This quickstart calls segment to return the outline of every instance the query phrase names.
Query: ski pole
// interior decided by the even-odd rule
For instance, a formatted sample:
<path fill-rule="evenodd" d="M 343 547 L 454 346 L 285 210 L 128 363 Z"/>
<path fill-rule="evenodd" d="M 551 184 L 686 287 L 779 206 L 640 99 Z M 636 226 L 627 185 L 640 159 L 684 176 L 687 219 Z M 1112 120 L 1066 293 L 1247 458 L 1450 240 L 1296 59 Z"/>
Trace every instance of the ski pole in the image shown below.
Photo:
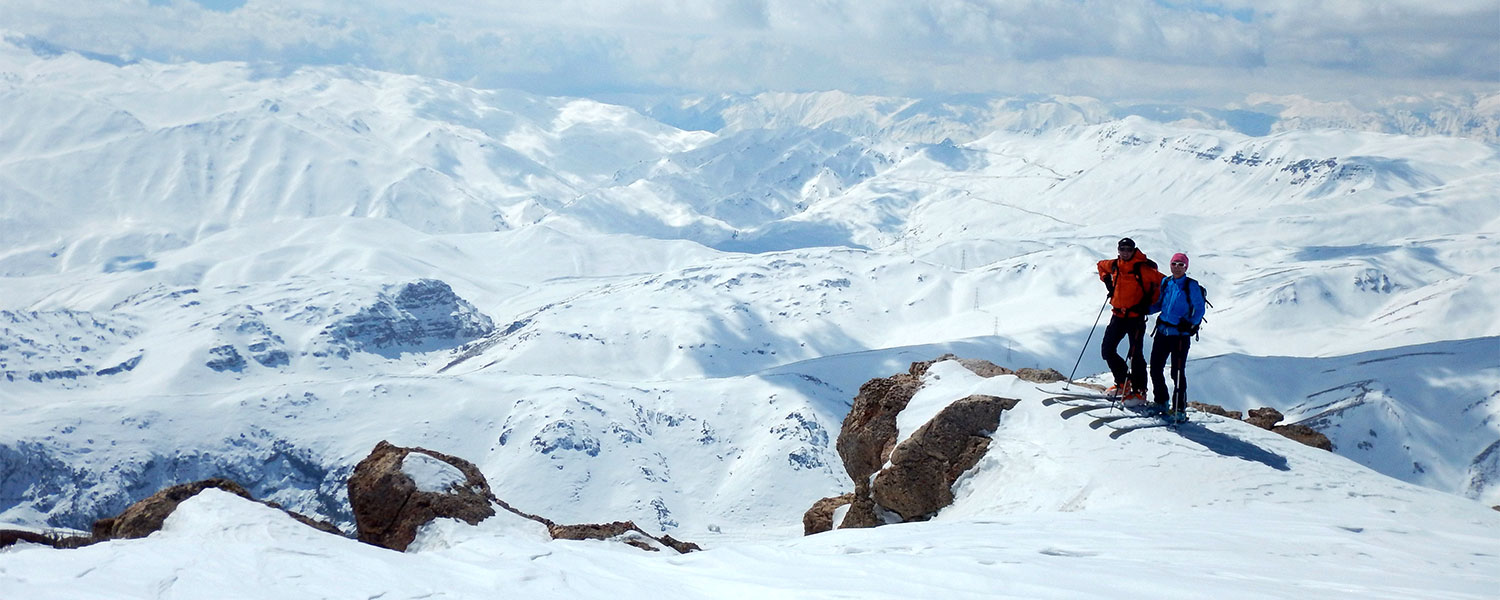
<path fill-rule="evenodd" d="M 1063 389 L 1068 390 L 1073 380 L 1076 370 L 1081 362 L 1081 358 L 1086 351 L 1089 343 L 1105 308 L 1109 305 L 1110 298 L 1107 296 L 1099 311 L 1095 321 L 1083 346 L 1073 368 Z"/>

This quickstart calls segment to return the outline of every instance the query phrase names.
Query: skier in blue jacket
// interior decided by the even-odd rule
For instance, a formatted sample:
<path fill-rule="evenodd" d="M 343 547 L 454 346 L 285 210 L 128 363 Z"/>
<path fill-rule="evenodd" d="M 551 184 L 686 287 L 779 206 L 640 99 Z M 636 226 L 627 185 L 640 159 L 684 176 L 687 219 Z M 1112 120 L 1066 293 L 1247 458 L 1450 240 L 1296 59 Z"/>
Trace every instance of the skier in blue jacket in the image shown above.
<path fill-rule="evenodd" d="M 1169 418 L 1179 422 L 1185 420 L 1186 386 L 1185 366 L 1192 336 L 1196 334 L 1204 315 L 1205 305 L 1204 291 L 1196 281 L 1186 276 L 1188 257 L 1182 253 L 1175 253 L 1170 260 L 1170 275 L 1162 278 L 1159 302 L 1150 309 L 1158 313 L 1150 361 L 1150 373 L 1155 407 L 1162 412 L 1168 412 L 1166 384 L 1163 373 L 1165 361 L 1170 357 L 1174 386 Z"/>

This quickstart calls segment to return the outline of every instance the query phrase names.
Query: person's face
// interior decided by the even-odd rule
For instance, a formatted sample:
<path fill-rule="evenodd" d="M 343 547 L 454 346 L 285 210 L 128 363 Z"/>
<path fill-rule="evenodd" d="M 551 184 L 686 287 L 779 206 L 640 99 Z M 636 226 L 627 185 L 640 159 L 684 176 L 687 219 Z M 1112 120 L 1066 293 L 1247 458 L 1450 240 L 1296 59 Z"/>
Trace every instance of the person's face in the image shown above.
<path fill-rule="evenodd" d="M 1170 264 L 1170 269 L 1173 277 L 1181 277 L 1186 273 L 1187 266 L 1184 262 L 1178 261 L 1172 261 Z"/>
<path fill-rule="evenodd" d="M 1118 247 L 1118 257 L 1123 260 L 1127 260 L 1133 257 L 1136 251 L 1136 249 L 1132 247 Z"/>

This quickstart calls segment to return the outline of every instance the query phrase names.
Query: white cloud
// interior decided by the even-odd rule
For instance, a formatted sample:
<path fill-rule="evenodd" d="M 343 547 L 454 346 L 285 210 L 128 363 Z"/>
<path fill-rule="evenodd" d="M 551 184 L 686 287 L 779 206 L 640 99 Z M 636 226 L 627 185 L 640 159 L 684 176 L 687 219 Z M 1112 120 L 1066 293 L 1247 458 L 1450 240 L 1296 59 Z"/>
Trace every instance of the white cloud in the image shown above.
<path fill-rule="evenodd" d="M 1494 33 L 1500 6 L 1495 0 L 1417 1 L 1255 0 L 722 0 L 572 0 L 450 3 L 422 5 L 386 0 L 351 3 L 328 0 L 150 0 L 81 4 L 31 0 L 0 0 L 8 30 L 81 50 L 157 60 L 260 60 L 298 64 L 348 64 L 446 78 L 483 86 L 518 87 L 546 93 L 583 95 L 632 90 L 734 91 L 834 89 L 877 94 L 987 93 L 1055 93 L 1147 98 L 1240 97 L 1250 92 L 1301 93 L 1334 97 L 1362 92 L 1415 93 L 1435 89 L 1493 89 L 1500 85 L 1500 41 Z"/>

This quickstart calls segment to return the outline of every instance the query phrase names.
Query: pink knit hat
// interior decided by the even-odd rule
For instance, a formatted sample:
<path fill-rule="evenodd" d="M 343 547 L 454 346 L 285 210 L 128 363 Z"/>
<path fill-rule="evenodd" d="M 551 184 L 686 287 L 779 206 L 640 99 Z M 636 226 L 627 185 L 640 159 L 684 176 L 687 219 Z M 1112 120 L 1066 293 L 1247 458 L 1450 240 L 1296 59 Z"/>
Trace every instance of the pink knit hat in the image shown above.
<path fill-rule="evenodd" d="M 1170 260 L 1172 262 L 1181 262 L 1185 268 L 1189 261 L 1187 255 L 1180 252 L 1173 255 Z"/>

